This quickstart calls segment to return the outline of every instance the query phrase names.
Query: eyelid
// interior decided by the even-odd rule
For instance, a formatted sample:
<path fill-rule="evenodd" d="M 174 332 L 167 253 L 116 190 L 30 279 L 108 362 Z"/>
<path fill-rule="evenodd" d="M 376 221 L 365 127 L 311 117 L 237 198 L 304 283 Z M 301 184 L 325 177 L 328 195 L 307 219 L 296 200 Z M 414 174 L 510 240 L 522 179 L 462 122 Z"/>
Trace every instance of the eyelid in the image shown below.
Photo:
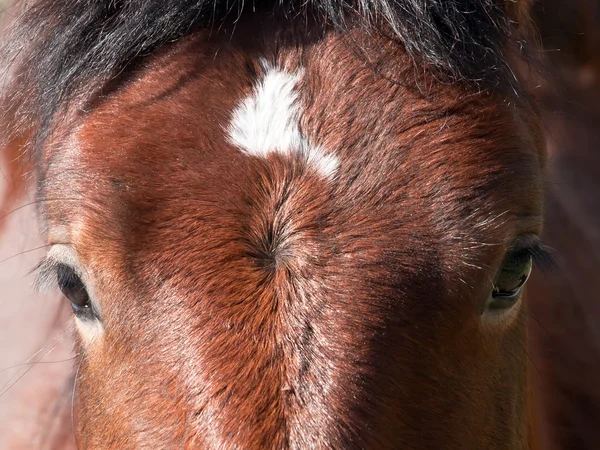
<path fill-rule="evenodd" d="M 527 251 L 539 245 L 540 243 L 540 239 L 537 235 L 533 234 L 524 234 L 516 237 L 507 252 L 508 253 L 517 253 L 523 251 Z"/>
<path fill-rule="evenodd" d="M 54 290 L 58 287 L 57 272 L 57 267 L 61 264 L 71 267 L 76 274 L 83 280 L 86 278 L 80 271 L 80 265 L 76 254 L 69 244 L 54 244 L 46 256 L 42 258 L 38 264 L 29 272 L 35 275 L 34 288 L 39 292 L 48 292 Z"/>

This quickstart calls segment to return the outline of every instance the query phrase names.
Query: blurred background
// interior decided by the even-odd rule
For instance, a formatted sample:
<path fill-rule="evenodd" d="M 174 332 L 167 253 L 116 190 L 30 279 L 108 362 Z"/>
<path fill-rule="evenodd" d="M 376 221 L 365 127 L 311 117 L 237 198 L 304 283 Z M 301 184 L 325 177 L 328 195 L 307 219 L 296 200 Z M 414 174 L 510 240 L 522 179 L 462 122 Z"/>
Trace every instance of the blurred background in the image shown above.
<path fill-rule="evenodd" d="M 543 77 L 535 81 L 533 91 L 543 106 L 549 156 L 545 240 L 556 252 L 560 264 L 547 274 L 535 273 L 529 285 L 531 332 L 531 355 L 536 365 L 532 376 L 536 394 L 541 399 L 540 416 L 546 428 L 544 449 L 600 449 L 600 0 L 537 0 L 533 17 L 542 42 L 544 64 Z M 36 448 L 42 443 L 65 438 L 57 434 L 55 424 L 70 414 L 73 364 L 73 353 L 68 306 L 58 295 L 42 295 L 34 292 L 29 272 L 45 252 L 35 218 L 35 195 L 31 191 L 16 203 L 0 208 L 0 449 Z M 19 170 L 9 170 L 15 155 L 4 155 L 0 166 L 0 199 L 20 187 Z M 9 1 L 0 0 L 0 8 L 5 9 Z"/>
<path fill-rule="evenodd" d="M 566 449 L 600 449 L 600 157 L 600 0 L 538 0 L 534 9 L 534 20 L 542 40 L 546 69 L 537 91 L 543 107 L 549 159 L 544 240 L 554 249 L 559 263 L 549 274 L 535 273 L 528 287 L 528 297 L 530 308 L 531 354 L 536 364 L 532 378 L 542 400 L 540 415 L 546 419 L 547 448 Z"/>
<path fill-rule="evenodd" d="M 57 432 L 59 420 L 69 414 L 72 388 L 73 350 L 69 308 L 59 294 L 45 295 L 37 293 L 33 288 L 33 276 L 28 274 L 45 254 L 44 242 L 37 227 L 35 194 L 31 188 L 15 202 L 5 202 L 15 192 L 22 192 L 23 181 L 28 175 L 13 165 L 17 155 L 0 151 L 0 450 L 14 450 L 38 448 L 48 448 L 49 444 L 64 438 Z M 0 0 L 0 30 L 10 19 L 9 0 Z"/>

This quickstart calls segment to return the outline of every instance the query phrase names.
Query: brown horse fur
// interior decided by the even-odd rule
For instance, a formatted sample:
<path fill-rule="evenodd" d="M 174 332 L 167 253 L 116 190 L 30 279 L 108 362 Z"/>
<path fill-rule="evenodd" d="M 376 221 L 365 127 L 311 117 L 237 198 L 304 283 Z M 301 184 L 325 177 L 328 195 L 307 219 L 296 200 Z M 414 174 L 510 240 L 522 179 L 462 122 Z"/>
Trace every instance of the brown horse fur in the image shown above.
<path fill-rule="evenodd" d="M 198 31 L 145 57 L 86 105 L 71 103 L 43 146 L 37 162 L 49 243 L 72 247 L 96 306 L 101 329 L 91 339 L 83 323 L 79 346 L 85 352 L 77 376 L 76 431 L 80 448 L 101 448 L 535 448 L 528 377 L 527 307 L 524 301 L 506 318 L 482 315 L 493 276 L 518 235 L 541 234 L 545 156 L 539 118 L 527 101 L 502 91 L 478 89 L 468 82 L 445 83 L 390 38 L 357 26 L 341 31 L 316 21 L 275 20 L 259 13 L 222 23 L 218 30 Z M 325 177 L 302 155 L 273 152 L 264 157 L 242 153 L 226 134 L 234 111 L 265 77 L 270 67 L 298 76 L 299 130 L 312 145 L 340 162 L 333 177 Z"/>

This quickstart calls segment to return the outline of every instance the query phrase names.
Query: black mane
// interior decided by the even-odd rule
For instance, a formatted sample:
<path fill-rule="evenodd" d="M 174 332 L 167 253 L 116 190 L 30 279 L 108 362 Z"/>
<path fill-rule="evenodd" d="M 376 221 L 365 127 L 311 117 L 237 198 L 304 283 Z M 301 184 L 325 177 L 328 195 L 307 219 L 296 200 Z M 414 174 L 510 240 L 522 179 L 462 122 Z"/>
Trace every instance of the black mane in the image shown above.
<path fill-rule="evenodd" d="M 43 134 L 61 107 L 75 98 L 98 90 L 109 79 L 137 58 L 198 29 L 218 23 L 228 15 L 251 14 L 254 9 L 282 9 L 297 16 L 310 12 L 339 28 L 344 28 L 349 16 L 362 21 L 365 27 L 387 27 L 414 57 L 437 69 L 451 80 L 475 83 L 486 89 L 513 84 L 503 51 L 513 28 L 505 9 L 509 0 L 308 0 L 297 3 L 293 0 L 256 0 L 244 10 L 244 0 L 40 0 L 22 9 L 1 49 L 0 67 L 9 67 L 11 61 L 18 61 L 13 72 L 18 74 L 18 88 L 14 82 L 9 103 L 21 116 L 21 120 L 36 124 Z"/>

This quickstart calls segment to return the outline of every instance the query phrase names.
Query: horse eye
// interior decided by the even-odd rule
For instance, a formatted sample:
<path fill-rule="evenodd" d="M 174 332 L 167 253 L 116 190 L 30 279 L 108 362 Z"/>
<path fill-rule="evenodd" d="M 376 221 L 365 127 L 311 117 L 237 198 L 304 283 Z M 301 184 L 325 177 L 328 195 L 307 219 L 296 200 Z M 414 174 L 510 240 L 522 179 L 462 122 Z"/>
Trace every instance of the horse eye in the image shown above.
<path fill-rule="evenodd" d="M 76 316 L 83 318 L 91 318 L 93 315 L 89 296 L 84 284 L 80 278 L 71 267 L 60 263 L 57 268 L 57 277 L 58 285 L 61 291 L 71 304 L 72 309 Z"/>
<path fill-rule="evenodd" d="M 528 279 L 532 269 L 532 254 L 527 250 L 520 250 L 522 251 L 507 255 L 497 276 L 488 306 L 488 310 L 504 310 L 513 306 L 517 301 L 524 285 Z"/>

